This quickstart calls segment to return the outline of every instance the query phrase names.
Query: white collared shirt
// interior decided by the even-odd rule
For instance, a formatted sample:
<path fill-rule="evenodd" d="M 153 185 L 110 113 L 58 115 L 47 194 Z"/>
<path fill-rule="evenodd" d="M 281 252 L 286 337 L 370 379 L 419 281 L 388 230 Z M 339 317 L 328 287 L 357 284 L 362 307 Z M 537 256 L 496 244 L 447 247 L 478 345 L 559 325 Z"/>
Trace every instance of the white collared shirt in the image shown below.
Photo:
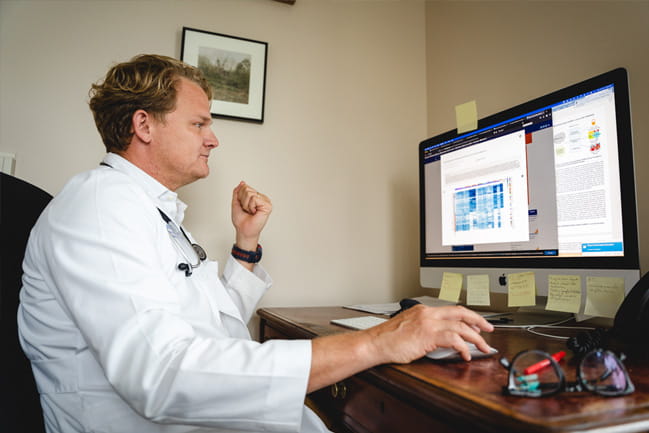
<path fill-rule="evenodd" d="M 220 277 L 217 263 L 207 259 L 188 278 L 177 266 L 184 259 L 172 241 L 158 207 L 180 226 L 186 206 L 177 196 L 131 163 L 115 154 L 108 154 L 104 160 L 108 165 L 75 176 L 51 202 L 34 227 L 26 251 L 18 320 L 21 344 L 32 364 L 48 432 L 224 432 L 233 430 L 327 432 L 321 421 L 303 405 L 311 361 L 311 341 L 272 341 L 261 344 L 251 340 L 246 324 L 254 313 L 255 305 L 272 283 L 267 273 L 257 264 L 252 274 L 230 256 Z"/>

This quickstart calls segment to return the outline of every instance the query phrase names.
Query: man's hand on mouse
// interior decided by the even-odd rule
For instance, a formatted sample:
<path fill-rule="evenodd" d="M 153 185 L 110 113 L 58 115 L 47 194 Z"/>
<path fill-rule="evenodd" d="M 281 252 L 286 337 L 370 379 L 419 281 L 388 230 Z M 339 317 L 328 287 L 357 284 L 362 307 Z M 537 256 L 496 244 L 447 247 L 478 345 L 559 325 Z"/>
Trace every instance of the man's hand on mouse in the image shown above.
<path fill-rule="evenodd" d="M 465 342 L 471 342 L 480 350 L 486 353 L 490 348 L 479 332 L 491 332 L 495 328 L 480 315 L 462 306 L 429 307 L 421 304 L 407 309 L 386 322 L 364 331 L 372 335 L 372 344 L 377 356 L 384 362 L 407 363 L 419 358 L 439 347 L 451 347 L 459 352 L 464 360 L 469 361 L 471 357 L 469 349 Z"/>

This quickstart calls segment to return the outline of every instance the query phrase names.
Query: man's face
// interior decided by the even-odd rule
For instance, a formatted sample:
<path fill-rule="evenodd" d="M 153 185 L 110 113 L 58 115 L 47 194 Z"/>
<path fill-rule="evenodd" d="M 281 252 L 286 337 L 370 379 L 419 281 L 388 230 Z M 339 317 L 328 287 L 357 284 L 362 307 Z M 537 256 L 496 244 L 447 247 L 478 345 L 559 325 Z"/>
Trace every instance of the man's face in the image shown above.
<path fill-rule="evenodd" d="M 166 115 L 163 122 L 153 120 L 152 125 L 153 139 L 151 143 L 152 148 L 154 176 L 169 189 L 173 191 L 198 179 L 208 176 L 209 172 L 208 160 L 210 151 L 219 144 L 217 139 L 210 127 L 212 122 L 210 110 L 210 102 L 201 87 L 192 81 L 181 78 L 177 85 L 177 98 L 175 110 Z"/>

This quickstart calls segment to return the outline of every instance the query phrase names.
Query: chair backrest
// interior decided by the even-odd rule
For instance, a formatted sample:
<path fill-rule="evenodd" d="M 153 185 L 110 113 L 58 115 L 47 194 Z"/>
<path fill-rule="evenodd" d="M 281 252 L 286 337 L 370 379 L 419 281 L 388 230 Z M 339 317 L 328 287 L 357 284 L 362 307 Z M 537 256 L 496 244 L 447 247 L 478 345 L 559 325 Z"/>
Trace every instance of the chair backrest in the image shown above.
<path fill-rule="evenodd" d="M 13 432 L 44 432 L 43 417 L 39 397 L 29 361 L 24 354 L 19 344 L 17 325 L 17 310 L 19 303 L 19 292 L 22 285 L 22 263 L 29 234 L 39 215 L 52 198 L 50 194 L 24 181 L 0 172 L 0 332 L 2 336 L 1 348 L 4 368 L 0 376 L 0 431 Z"/>

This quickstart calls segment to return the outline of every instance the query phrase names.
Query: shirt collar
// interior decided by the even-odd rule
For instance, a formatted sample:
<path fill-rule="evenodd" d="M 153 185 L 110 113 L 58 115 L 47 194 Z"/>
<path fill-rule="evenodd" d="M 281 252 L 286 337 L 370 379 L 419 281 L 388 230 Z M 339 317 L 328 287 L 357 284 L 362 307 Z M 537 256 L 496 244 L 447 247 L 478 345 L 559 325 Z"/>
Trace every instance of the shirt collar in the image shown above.
<path fill-rule="evenodd" d="M 187 205 L 179 199 L 177 193 L 170 190 L 163 185 L 154 178 L 126 159 L 114 153 L 107 153 L 103 160 L 104 163 L 128 176 L 141 187 L 143 188 L 147 195 L 151 197 L 159 208 L 170 218 L 179 225 L 182 223 Z"/>

